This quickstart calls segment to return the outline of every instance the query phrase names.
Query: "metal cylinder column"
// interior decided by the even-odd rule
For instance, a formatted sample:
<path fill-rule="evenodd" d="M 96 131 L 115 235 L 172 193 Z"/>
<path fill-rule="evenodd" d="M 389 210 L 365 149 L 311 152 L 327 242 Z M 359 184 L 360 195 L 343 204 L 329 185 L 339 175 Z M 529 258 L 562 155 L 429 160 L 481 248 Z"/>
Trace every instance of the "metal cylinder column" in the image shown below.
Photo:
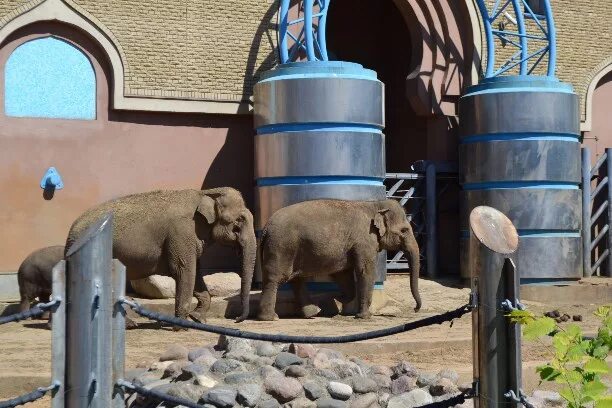
<path fill-rule="evenodd" d="M 581 246 L 581 192 L 579 188 L 581 180 L 578 101 L 570 85 L 562 83 L 553 77 L 515 76 L 486 78 L 478 85 L 471 87 L 461 99 L 459 105 L 461 128 L 460 155 L 460 176 L 463 189 L 461 201 L 462 259 L 462 276 L 468 278 L 467 258 L 468 215 L 475 206 L 485 205 L 493 207 L 507 215 L 517 228 L 522 243 L 518 251 L 517 260 L 521 278 L 527 282 L 557 281 L 582 277 Z"/>
<path fill-rule="evenodd" d="M 384 123 L 384 86 L 374 71 L 365 69 L 359 64 L 344 62 L 317 61 L 284 64 L 264 74 L 254 89 L 255 126 L 257 131 L 255 143 L 256 213 L 256 230 L 260 231 L 276 210 L 298 202 L 315 199 L 376 200 L 386 198 L 383 182 L 385 176 Z M 379 286 L 384 281 L 386 266 L 386 251 L 379 255 L 376 281 Z M 262 280 L 256 275 L 256 283 Z"/>

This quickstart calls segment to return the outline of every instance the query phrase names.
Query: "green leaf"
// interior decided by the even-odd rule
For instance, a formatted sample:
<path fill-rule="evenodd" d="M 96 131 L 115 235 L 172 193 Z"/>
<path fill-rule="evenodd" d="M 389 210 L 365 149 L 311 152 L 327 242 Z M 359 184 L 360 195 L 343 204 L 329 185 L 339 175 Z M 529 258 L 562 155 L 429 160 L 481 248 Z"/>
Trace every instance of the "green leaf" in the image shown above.
<path fill-rule="evenodd" d="M 572 405 L 574 402 L 574 396 L 572 392 L 569 388 L 564 388 L 560 391 L 560 395 Z"/>
<path fill-rule="evenodd" d="M 580 327 L 575 324 L 571 324 L 567 326 L 565 330 L 568 336 L 573 338 L 580 337 L 581 337 L 582 331 Z"/>
<path fill-rule="evenodd" d="M 598 399 L 595 403 L 595 408 L 612 408 L 612 395 L 606 395 L 605 397 L 601 398 Z"/>
<path fill-rule="evenodd" d="M 581 391 L 584 396 L 592 398 L 594 401 L 599 396 L 603 394 L 608 388 L 601 382 L 596 380 L 594 381 L 588 382 L 583 385 Z"/>
<path fill-rule="evenodd" d="M 555 321 L 552 318 L 546 317 L 535 319 L 535 320 L 526 324 L 524 328 L 523 334 L 527 340 L 533 340 L 538 338 L 549 334 L 555 329 L 556 325 Z"/>
<path fill-rule="evenodd" d="M 538 372 L 542 381 L 552 381 L 556 379 L 561 373 L 553 367 L 547 365 L 545 366 L 540 366 L 536 368 L 536 372 Z"/>
<path fill-rule="evenodd" d="M 581 373 L 576 371 L 571 370 L 561 374 L 560 376 L 555 378 L 556 383 L 567 384 L 578 384 L 583 382 L 583 377 Z"/>
<path fill-rule="evenodd" d="M 608 346 L 604 345 L 596 347 L 593 351 L 592 354 L 593 357 L 598 359 L 605 360 L 609 352 L 609 350 Z"/>
<path fill-rule="evenodd" d="M 605 374 L 610 371 L 608 365 L 606 361 L 594 358 L 590 358 L 585 364 L 583 368 L 585 372 L 600 374 Z"/>
<path fill-rule="evenodd" d="M 604 305 L 606 306 L 602 306 L 598 307 L 594 313 L 594 315 L 598 317 L 603 318 L 607 317 L 610 313 L 612 306 Z"/>

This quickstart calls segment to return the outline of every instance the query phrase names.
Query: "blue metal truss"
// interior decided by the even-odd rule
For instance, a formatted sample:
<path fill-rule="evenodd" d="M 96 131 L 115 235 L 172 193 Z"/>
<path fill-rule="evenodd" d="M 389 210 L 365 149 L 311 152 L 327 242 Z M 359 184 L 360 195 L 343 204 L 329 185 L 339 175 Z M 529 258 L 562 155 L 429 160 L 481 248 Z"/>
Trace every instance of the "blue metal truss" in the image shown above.
<path fill-rule="evenodd" d="M 540 64 L 548 54 L 546 76 L 554 77 L 556 61 L 556 32 L 550 4 L 550 0 L 477 0 L 479 9 L 483 22 L 487 45 L 487 66 L 485 74 L 486 78 L 500 76 L 517 67 L 519 75 L 531 75 Z M 509 59 L 504 60 L 501 64 L 496 65 L 496 49 L 498 45 L 514 47 L 516 50 Z M 487 6 L 487 3 L 493 3 L 492 7 Z M 533 25 L 527 22 L 533 20 Z"/>
<path fill-rule="evenodd" d="M 289 20 L 289 12 L 291 5 L 291 0 L 281 0 L 279 14 L 279 47 L 280 59 L 282 64 L 297 61 L 301 56 L 301 50 L 306 56 L 309 61 L 327 61 L 328 57 L 327 53 L 325 33 L 327 13 L 330 0 L 300 0 L 298 5 L 301 17 L 294 20 Z M 298 29 L 291 29 L 295 26 Z"/>

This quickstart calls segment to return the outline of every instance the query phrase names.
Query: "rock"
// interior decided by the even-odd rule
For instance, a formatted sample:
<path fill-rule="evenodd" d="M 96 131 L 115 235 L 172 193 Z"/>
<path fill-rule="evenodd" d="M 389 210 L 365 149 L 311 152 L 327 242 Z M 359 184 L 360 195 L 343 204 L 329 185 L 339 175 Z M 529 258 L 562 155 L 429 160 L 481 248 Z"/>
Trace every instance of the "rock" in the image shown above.
<path fill-rule="evenodd" d="M 545 408 L 545 404 L 544 401 L 538 398 L 532 396 L 526 398 L 527 402 L 533 406 L 535 408 Z"/>
<path fill-rule="evenodd" d="M 347 406 L 346 402 L 338 400 L 331 398 L 321 398 L 316 401 L 316 404 L 317 408 L 346 408 Z"/>
<path fill-rule="evenodd" d="M 260 385 L 256 384 L 244 384 L 239 387 L 236 400 L 243 406 L 248 407 L 253 407 L 257 404 L 261 397 L 262 391 Z"/>
<path fill-rule="evenodd" d="M 195 377 L 199 375 L 203 375 L 207 373 L 209 369 L 209 367 L 195 363 L 191 363 L 184 365 L 181 369 L 182 373 L 181 380 L 187 380 Z"/>
<path fill-rule="evenodd" d="M 438 378 L 433 384 L 429 386 L 429 391 L 432 396 L 440 396 L 449 394 L 453 394 L 458 392 L 458 388 L 456 386 L 452 381 L 447 378 Z"/>
<path fill-rule="evenodd" d="M 259 374 L 264 380 L 269 377 L 273 376 L 277 376 L 282 377 L 285 375 L 282 372 L 275 368 L 271 366 L 264 366 L 259 369 Z"/>
<path fill-rule="evenodd" d="M 217 381 L 206 375 L 197 375 L 195 378 L 194 382 L 195 384 L 203 386 L 207 388 L 211 388 L 215 386 L 217 383 Z"/>
<path fill-rule="evenodd" d="M 350 405 L 351 408 L 369 408 L 378 405 L 378 395 L 375 393 L 367 393 L 357 397 Z"/>
<path fill-rule="evenodd" d="M 234 406 L 236 399 L 237 395 L 237 391 L 235 389 L 228 387 L 220 387 L 206 391 L 202 397 L 202 401 L 213 405 L 216 407 L 225 408 L 229 408 Z"/>
<path fill-rule="evenodd" d="M 582 315 L 573 315 L 572 318 L 573 321 L 583 321 L 583 319 Z"/>
<path fill-rule="evenodd" d="M 552 407 L 563 406 L 564 404 L 564 400 L 558 392 L 550 391 L 535 390 L 532 395 L 534 398 L 542 400 L 546 406 Z"/>
<path fill-rule="evenodd" d="M 390 398 L 387 405 L 387 408 L 414 408 L 419 407 L 423 405 L 433 403 L 433 397 L 425 391 L 421 389 L 415 389 L 415 390 Z"/>
<path fill-rule="evenodd" d="M 252 372 L 237 372 L 235 373 L 229 373 L 224 379 L 225 383 L 233 385 L 238 385 L 252 383 L 258 381 L 260 377 L 256 373 Z"/>
<path fill-rule="evenodd" d="M 270 357 L 260 357 L 253 363 L 259 367 L 268 366 L 272 366 L 273 362 L 274 364 L 274 359 Z"/>
<path fill-rule="evenodd" d="M 427 373 L 421 373 L 417 378 L 417 385 L 420 387 L 427 387 L 431 385 L 436 381 L 437 377 L 434 375 Z"/>
<path fill-rule="evenodd" d="M 170 382 L 172 380 L 169 378 L 161 379 L 157 376 L 153 377 L 154 376 L 148 377 L 150 376 L 142 376 L 140 377 L 134 381 L 135 384 L 147 388 L 153 387 L 162 384 L 166 384 Z"/>
<path fill-rule="evenodd" d="M 207 347 L 200 347 L 202 348 L 197 348 L 192 350 L 188 352 L 188 360 L 192 362 L 194 362 L 199 358 L 208 356 L 209 357 L 216 360 L 216 357 L 211 350 Z"/>
<path fill-rule="evenodd" d="M 149 371 L 145 368 L 137 368 L 135 369 L 126 370 L 125 372 L 124 379 L 129 382 L 133 382 L 134 380 L 148 372 Z"/>
<path fill-rule="evenodd" d="M 417 377 L 419 374 L 418 370 L 412 365 L 406 361 L 402 361 L 391 369 L 393 373 L 392 377 L 395 379 L 396 378 L 402 375 L 406 375 L 414 377 Z"/>
<path fill-rule="evenodd" d="M 306 381 L 303 385 L 306 397 L 312 400 L 316 400 L 323 397 L 326 393 L 325 389 L 321 385 L 314 381 Z"/>
<path fill-rule="evenodd" d="M 283 405 L 283 408 L 316 408 L 317 406 L 318 405 L 314 402 L 304 397 L 299 397 L 290 402 Z"/>
<path fill-rule="evenodd" d="M 274 397 L 278 402 L 282 403 L 290 401 L 300 396 L 303 392 L 303 388 L 300 382 L 293 378 L 288 377 L 270 376 L 265 379 L 264 383 L 265 391 Z"/>
<path fill-rule="evenodd" d="M 356 375 L 363 376 L 363 372 L 359 366 L 356 363 L 344 360 L 338 359 L 333 359 L 329 361 L 331 370 L 337 374 L 340 378 L 344 378 Z"/>
<path fill-rule="evenodd" d="M 259 403 L 257 406 L 259 408 L 280 408 L 280 405 L 276 399 L 272 398 L 270 398 L 259 402 L 261 403 Z"/>
<path fill-rule="evenodd" d="M 386 408 L 388 404 L 388 402 L 391 397 L 392 396 L 388 393 L 382 393 L 379 397 L 378 402 L 381 407 Z"/>
<path fill-rule="evenodd" d="M 211 366 L 210 371 L 221 374 L 226 374 L 232 371 L 244 371 L 244 366 L 238 361 L 231 359 L 219 359 Z"/>
<path fill-rule="evenodd" d="M 224 350 L 227 352 L 239 351 L 243 351 L 253 353 L 254 351 L 251 340 L 232 337 L 221 335 L 218 340 L 217 345 L 217 349 Z"/>
<path fill-rule="evenodd" d="M 378 385 L 376 381 L 370 378 L 363 376 L 353 376 L 350 380 L 354 392 L 362 394 L 370 393 L 378 391 Z"/>
<path fill-rule="evenodd" d="M 312 365 L 316 368 L 325 369 L 330 367 L 330 360 L 341 360 L 344 358 L 343 354 L 337 351 L 330 349 L 324 348 L 320 348 L 317 352 L 313 358 L 312 356 Z"/>
<path fill-rule="evenodd" d="M 339 380 L 340 378 L 336 373 L 328 369 L 315 369 L 311 371 L 314 375 L 322 377 L 329 380 Z"/>
<path fill-rule="evenodd" d="M 174 279 L 170 277 L 158 275 L 153 275 L 146 278 L 130 281 L 133 291 L 143 297 L 154 299 L 166 299 L 175 297 L 175 288 L 176 284 Z"/>
<path fill-rule="evenodd" d="M 399 395 L 413 390 L 417 388 L 417 378 L 406 375 L 402 375 L 394 380 L 391 385 L 391 391 L 393 395 Z"/>
<path fill-rule="evenodd" d="M 356 364 L 359 366 L 363 373 L 365 375 L 370 372 L 371 366 L 361 359 L 356 357 L 350 357 L 349 360 L 350 361 Z"/>
<path fill-rule="evenodd" d="M 237 295 L 240 293 L 241 279 L 239 275 L 235 273 L 230 273 L 224 272 L 222 273 L 217 273 L 204 276 L 204 281 L 211 296 L 216 297 L 229 297 Z"/>
<path fill-rule="evenodd" d="M 474 406 L 474 400 L 472 399 L 467 399 L 463 404 L 457 405 L 456 404 L 455 408 L 473 408 Z"/>
<path fill-rule="evenodd" d="M 390 368 L 386 366 L 382 366 L 378 365 L 379 366 L 375 366 L 371 367 L 370 372 L 373 375 L 381 375 L 385 376 L 390 377 L 393 375 L 393 370 Z"/>
<path fill-rule="evenodd" d="M 472 390 L 473 386 L 474 385 L 470 382 L 466 382 L 466 383 L 459 384 L 458 387 L 459 391 L 464 392 L 466 392 Z"/>
<path fill-rule="evenodd" d="M 258 360 L 260 357 L 253 353 L 245 351 L 232 351 L 225 354 L 223 358 L 233 359 L 239 361 L 245 362 L 252 363 Z"/>
<path fill-rule="evenodd" d="M 165 369 L 173 363 L 176 361 L 170 360 L 169 361 L 157 362 L 152 363 L 149 368 L 149 370 L 155 371 L 156 370 L 164 371 Z"/>
<path fill-rule="evenodd" d="M 188 400 L 197 403 L 200 399 L 206 390 L 207 389 L 201 386 L 188 383 L 173 383 L 171 387 L 166 391 L 167 394 L 172 396 Z"/>
<path fill-rule="evenodd" d="M 317 354 L 317 349 L 313 346 L 309 344 L 291 344 L 289 347 L 289 352 L 297 355 L 302 358 L 312 358 Z"/>
<path fill-rule="evenodd" d="M 459 375 L 454 370 L 448 369 L 444 369 L 439 372 L 438 371 L 437 377 L 442 378 L 446 378 L 450 380 L 453 384 L 457 384 L 459 379 Z"/>
<path fill-rule="evenodd" d="M 373 380 L 376 381 L 380 388 L 386 389 L 390 389 L 392 386 L 392 382 L 391 377 L 383 375 L 377 374 L 372 376 Z"/>
<path fill-rule="evenodd" d="M 293 377 L 295 378 L 307 376 L 308 372 L 303 366 L 296 365 L 292 365 L 287 368 L 285 372 L 285 375 L 289 377 Z"/>
<path fill-rule="evenodd" d="M 164 353 L 160 356 L 159 361 L 162 362 L 173 360 L 174 361 L 183 360 L 187 360 L 188 356 L 188 349 L 182 345 L 173 344 L 168 347 Z"/>
<path fill-rule="evenodd" d="M 255 352 L 258 356 L 263 357 L 273 357 L 277 355 L 280 351 L 279 349 L 268 342 L 261 342 L 257 344 L 255 348 Z"/>
<path fill-rule="evenodd" d="M 182 360 L 184 361 L 180 361 L 174 362 L 167 367 L 164 371 L 162 378 L 170 378 L 174 379 L 179 377 L 183 372 L 182 370 L 185 366 L 191 364 L 186 360 Z"/>
<path fill-rule="evenodd" d="M 212 366 L 217 360 L 217 358 L 213 356 L 203 355 L 199 357 L 194 361 L 194 362 L 201 365 Z"/>
<path fill-rule="evenodd" d="M 286 352 L 280 352 L 276 357 L 273 366 L 279 369 L 283 369 L 291 365 L 300 365 L 304 363 L 304 360 L 294 354 Z"/>
<path fill-rule="evenodd" d="M 350 385 L 338 382 L 333 381 L 327 384 L 327 390 L 332 397 L 336 399 L 343 400 L 347 400 L 351 397 L 353 393 L 353 389 Z"/>

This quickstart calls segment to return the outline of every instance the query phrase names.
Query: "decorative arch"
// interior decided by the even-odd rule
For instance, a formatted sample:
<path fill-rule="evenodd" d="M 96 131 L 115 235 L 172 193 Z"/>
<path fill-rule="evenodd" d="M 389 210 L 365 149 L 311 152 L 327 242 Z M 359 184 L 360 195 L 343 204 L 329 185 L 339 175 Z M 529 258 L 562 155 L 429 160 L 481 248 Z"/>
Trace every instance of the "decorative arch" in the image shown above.
<path fill-rule="evenodd" d="M 584 98 L 585 98 L 584 105 L 584 121 L 581 122 L 581 131 L 592 131 L 592 108 L 594 92 L 601 80 L 612 71 L 612 56 L 603 61 L 590 77 L 592 79 L 588 83 L 587 89 Z"/>

